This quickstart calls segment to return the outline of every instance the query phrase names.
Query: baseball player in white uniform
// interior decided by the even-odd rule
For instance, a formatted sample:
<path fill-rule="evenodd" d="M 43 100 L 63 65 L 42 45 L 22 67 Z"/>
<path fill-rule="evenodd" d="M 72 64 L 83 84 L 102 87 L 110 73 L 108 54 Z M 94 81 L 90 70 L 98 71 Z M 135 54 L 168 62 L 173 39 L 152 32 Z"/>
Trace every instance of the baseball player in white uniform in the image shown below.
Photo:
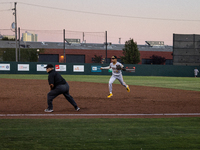
<path fill-rule="evenodd" d="M 200 71 L 196 68 L 195 67 L 194 72 L 195 77 L 197 77 L 197 76 L 199 72 Z"/>
<path fill-rule="evenodd" d="M 130 92 L 130 89 L 128 85 L 125 85 L 127 84 L 123 81 L 122 72 L 121 70 L 117 70 L 116 66 L 118 65 L 122 66 L 120 67 L 123 68 L 123 65 L 121 63 L 117 62 L 117 58 L 116 56 L 112 56 L 111 61 L 112 59 L 112 61 L 109 66 L 105 67 L 101 67 L 101 69 L 108 69 L 112 68 L 112 75 L 109 81 L 109 91 L 110 93 L 107 97 L 109 98 L 113 96 L 112 89 L 112 84 L 117 78 L 118 80 L 121 84 L 122 85 L 125 87 L 126 87 L 127 92 Z"/>

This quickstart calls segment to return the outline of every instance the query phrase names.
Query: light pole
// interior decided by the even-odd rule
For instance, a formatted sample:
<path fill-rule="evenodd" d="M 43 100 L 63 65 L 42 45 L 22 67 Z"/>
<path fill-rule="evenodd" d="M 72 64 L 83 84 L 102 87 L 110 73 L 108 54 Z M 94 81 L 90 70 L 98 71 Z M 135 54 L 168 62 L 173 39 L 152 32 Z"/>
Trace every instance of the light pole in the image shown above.
<path fill-rule="evenodd" d="M 106 61 L 105 61 L 107 64 L 107 31 L 105 31 L 105 38 L 106 50 Z"/>
<path fill-rule="evenodd" d="M 16 58 L 16 62 L 18 62 L 18 58 L 17 45 L 17 17 L 16 8 L 17 2 L 15 2 L 14 5 L 15 7 L 11 10 L 15 10 L 14 11 L 13 15 L 15 15 L 15 41 L 16 47 L 15 48 Z"/>
<path fill-rule="evenodd" d="M 65 53 L 65 29 L 63 29 L 63 47 L 64 59 L 64 64 L 65 62 L 65 56 L 66 58 Z"/>

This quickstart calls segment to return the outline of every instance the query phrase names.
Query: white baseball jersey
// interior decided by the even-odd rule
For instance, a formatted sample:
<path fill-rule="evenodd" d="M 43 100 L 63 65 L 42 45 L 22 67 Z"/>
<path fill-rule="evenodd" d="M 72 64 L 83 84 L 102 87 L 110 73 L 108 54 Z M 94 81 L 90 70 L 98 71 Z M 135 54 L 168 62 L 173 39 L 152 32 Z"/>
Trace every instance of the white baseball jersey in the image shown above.
<path fill-rule="evenodd" d="M 121 70 L 117 70 L 116 67 L 116 65 L 120 65 L 121 67 L 124 66 L 120 63 L 118 61 L 115 65 L 112 63 L 110 63 L 110 68 L 112 68 L 112 75 L 117 75 L 117 76 L 122 74 Z"/>
<path fill-rule="evenodd" d="M 194 69 L 194 73 L 197 77 L 197 75 L 199 72 L 199 70 L 198 69 Z"/>

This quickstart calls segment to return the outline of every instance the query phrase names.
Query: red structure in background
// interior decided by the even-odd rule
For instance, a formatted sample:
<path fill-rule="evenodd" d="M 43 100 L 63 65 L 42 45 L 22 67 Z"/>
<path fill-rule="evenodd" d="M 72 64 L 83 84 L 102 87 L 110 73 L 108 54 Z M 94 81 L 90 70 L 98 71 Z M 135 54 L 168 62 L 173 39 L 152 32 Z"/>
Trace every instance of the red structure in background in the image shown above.
<path fill-rule="evenodd" d="M 77 49 L 66 49 L 65 52 L 66 55 L 85 55 L 85 63 L 93 63 L 92 60 L 92 58 L 95 56 L 93 55 L 102 56 L 104 59 L 105 57 L 105 50 L 95 50 Z M 165 59 L 170 60 L 174 59 L 173 58 L 172 52 L 168 52 L 154 51 L 140 51 L 140 58 L 141 60 L 139 64 L 142 64 L 142 59 L 151 59 L 151 56 L 154 55 L 165 57 Z M 60 63 L 64 63 L 64 60 L 63 49 L 45 49 L 44 53 L 40 53 L 43 54 L 58 54 L 59 56 L 59 61 Z M 121 50 L 108 50 L 107 53 L 108 58 L 110 58 L 114 55 L 116 55 L 118 57 L 123 56 L 123 51 Z"/>

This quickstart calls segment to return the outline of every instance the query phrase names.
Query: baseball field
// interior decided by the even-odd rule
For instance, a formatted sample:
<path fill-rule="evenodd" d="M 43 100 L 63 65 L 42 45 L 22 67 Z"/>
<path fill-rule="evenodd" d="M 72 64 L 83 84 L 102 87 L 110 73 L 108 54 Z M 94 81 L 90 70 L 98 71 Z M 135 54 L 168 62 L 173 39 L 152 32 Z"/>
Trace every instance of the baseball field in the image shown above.
<path fill-rule="evenodd" d="M 131 92 L 127 93 L 126 89 L 116 81 L 113 87 L 113 97 L 107 100 L 108 90 L 108 81 L 111 76 L 62 75 L 70 84 L 70 93 L 74 98 L 81 110 L 80 112 L 76 112 L 70 104 L 65 99 L 62 95 L 58 96 L 54 101 L 54 113 L 44 113 L 44 109 L 47 107 L 46 100 L 46 96 L 49 90 L 47 79 L 47 75 L 16 75 L 0 74 L 0 87 L 1 91 L 0 98 L 0 150 L 7 150 L 11 149 L 22 150 L 33 149 L 50 150 L 70 150 L 81 149 L 98 150 L 135 149 L 139 150 L 160 149 L 178 149 L 182 150 L 186 149 L 195 150 L 200 149 L 200 78 L 164 77 L 147 77 L 125 76 L 124 80 L 130 86 Z"/>

